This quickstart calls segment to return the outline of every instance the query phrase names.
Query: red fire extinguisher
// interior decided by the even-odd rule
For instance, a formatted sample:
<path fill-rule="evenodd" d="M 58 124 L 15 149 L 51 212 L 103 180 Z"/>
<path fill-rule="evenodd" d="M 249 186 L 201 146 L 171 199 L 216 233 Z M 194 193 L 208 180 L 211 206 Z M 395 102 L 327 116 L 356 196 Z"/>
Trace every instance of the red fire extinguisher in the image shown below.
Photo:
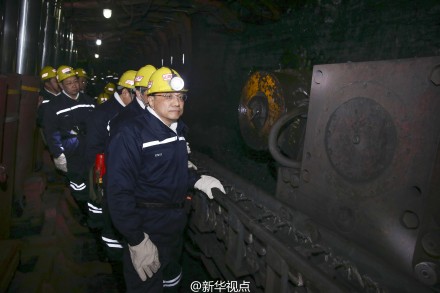
<path fill-rule="evenodd" d="M 106 171 L 105 163 L 104 158 L 104 153 L 98 153 L 100 154 L 96 154 L 95 160 L 94 171 L 94 182 L 98 185 L 102 185 L 103 181 L 103 177 Z"/>

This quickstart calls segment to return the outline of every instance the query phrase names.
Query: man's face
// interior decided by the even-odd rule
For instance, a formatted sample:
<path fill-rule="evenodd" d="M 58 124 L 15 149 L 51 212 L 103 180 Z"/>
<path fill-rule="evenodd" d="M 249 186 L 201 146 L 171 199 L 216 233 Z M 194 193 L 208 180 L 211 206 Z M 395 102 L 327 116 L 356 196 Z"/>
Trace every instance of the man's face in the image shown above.
<path fill-rule="evenodd" d="M 78 77 L 79 85 L 80 92 L 81 91 L 85 91 L 86 87 L 87 87 L 88 81 L 85 77 Z"/>
<path fill-rule="evenodd" d="M 61 88 L 70 96 L 76 96 L 79 92 L 79 84 L 78 80 L 76 76 L 72 76 L 63 80 L 60 84 Z"/>
<path fill-rule="evenodd" d="M 132 102 L 133 98 L 130 90 L 126 88 L 125 87 L 122 91 L 121 96 L 120 94 L 121 99 L 125 106 L 126 105 L 127 105 Z"/>
<path fill-rule="evenodd" d="M 148 96 L 149 105 L 158 115 L 162 120 L 165 123 L 169 126 L 174 122 L 175 122 L 180 118 L 183 113 L 185 100 L 186 100 L 186 95 L 182 93 L 176 92 L 170 93 L 159 93 L 152 95 Z"/>
<path fill-rule="evenodd" d="M 60 88 L 56 78 L 55 77 L 48 79 L 48 82 L 47 86 L 49 90 L 55 93 L 59 93 L 60 92 Z"/>
<path fill-rule="evenodd" d="M 135 94 L 136 98 L 137 98 L 141 100 L 142 100 L 143 96 L 142 92 L 137 88 L 135 88 Z"/>
<path fill-rule="evenodd" d="M 149 101 L 147 93 L 147 89 L 145 88 L 135 88 L 135 94 L 137 99 L 141 100 L 144 104 L 146 106 L 148 106 Z"/>

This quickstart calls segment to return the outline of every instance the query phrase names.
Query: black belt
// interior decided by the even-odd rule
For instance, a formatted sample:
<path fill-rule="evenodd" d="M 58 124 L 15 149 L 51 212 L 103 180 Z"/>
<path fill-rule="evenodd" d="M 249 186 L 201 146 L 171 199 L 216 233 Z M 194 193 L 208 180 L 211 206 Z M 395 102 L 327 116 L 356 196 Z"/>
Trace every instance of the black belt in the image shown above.
<path fill-rule="evenodd" d="M 184 202 L 178 203 L 158 203 L 152 202 L 136 201 L 136 207 L 141 208 L 150 208 L 169 209 L 180 209 L 184 207 Z"/>
<path fill-rule="evenodd" d="M 61 138 L 62 140 L 66 140 L 71 138 L 75 138 L 79 136 L 73 134 L 69 134 L 67 135 L 62 135 Z"/>

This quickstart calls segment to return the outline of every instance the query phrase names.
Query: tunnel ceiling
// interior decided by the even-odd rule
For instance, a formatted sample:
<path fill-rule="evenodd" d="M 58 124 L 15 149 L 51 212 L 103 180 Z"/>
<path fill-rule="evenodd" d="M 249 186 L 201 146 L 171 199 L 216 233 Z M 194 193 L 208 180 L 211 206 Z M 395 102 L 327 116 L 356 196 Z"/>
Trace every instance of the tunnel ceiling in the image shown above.
<path fill-rule="evenodd" d="M 123 0 L 81 0 L 73 1 L 65 0 L 62 4 L 63 14 L 74 35 L 74 40 L 78 53 L 78 60 L 90 59 L 99 50 L 100 58 L 111 59 L 123 58 L 128 51 L 132 55 L 143 53 L 147 42 L 160 31 L 166 29 L 171 23 L 179 21 L 183 14 L 190 16 L 194 14 L 199 14 L 208 20 L 207 22 L 217 29 L 221 28 L 228 32 L 235 33 L 243 30 L 246 23 L 257 23 L 262 24 L 275 21 L 290 8 L 296 8 L 304 4 L 308 0 L 280 0 L 276 1 L 256 0 Z M 110 19 L 105 19 L 102 13 L 103 8 L 111 8 L 113 12 Z M 98 49 L 95 42 L 98 37 L 104 42 Z"/>

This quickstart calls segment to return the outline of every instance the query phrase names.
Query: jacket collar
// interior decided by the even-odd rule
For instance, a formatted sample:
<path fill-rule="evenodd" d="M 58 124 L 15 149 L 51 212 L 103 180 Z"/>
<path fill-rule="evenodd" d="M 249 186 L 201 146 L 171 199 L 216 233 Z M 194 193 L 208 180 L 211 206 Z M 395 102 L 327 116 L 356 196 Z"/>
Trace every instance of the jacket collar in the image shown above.
<path fill-rule="evenodd" d="M 114 94 L 115 101 L 116 100 L 121 106 L 125 107 L 126 106 L 122 100 L 120 96 L 116 91 Z"/>
<path fill-rule="evenodd" d="M 62 89 L 62 93 L 66 96 L 73 100 L 78 100 L 78 98 L 80 95 L 79 91 L 75 98 L 73 98 L 69 95 L 63 90 Z"/>
<path fill-rule="evenodd" d="M 169 127 L 164 123 L 162 121 L 157 115 L 154 110 L 147 106 L 148 111 L 145 111 L 144 117 L 147 121 L 151 127 L 153 127 L 158 131 L 169 133 L 169 131 L 171 131 L 175 134 L 179 135 L 180 136 L 185 136 L 187 132 L 188 129 L 186 125 L 183 121 L 179 119 L 175 124 L 175 130 L 174 130 L 170 127 Z"/>
<path fill-rule="evenodd" d="M 177 121 L 172 123 L 170 126 L 166 125 L 158 115 L 151 107 L 147 106 L 147 110 L 154 116 L 158 119 L 166 126 L 170 128 L 173 132 L 177 133 L 177 129 L 178 123 Z"/>
<path fill-rule="evenodd" d="M 53 92 L 44 87 L 44 90 L 54 96 L 57 96 L 61 94 L 61 92 L 57 93 L 53 93 Z"/>
<path fill-rule="evenodd" d="M 145 110 L 146 107 L 144 102 L 140 99 L 136 97 L 135 98 L 136 102 Z"/>

